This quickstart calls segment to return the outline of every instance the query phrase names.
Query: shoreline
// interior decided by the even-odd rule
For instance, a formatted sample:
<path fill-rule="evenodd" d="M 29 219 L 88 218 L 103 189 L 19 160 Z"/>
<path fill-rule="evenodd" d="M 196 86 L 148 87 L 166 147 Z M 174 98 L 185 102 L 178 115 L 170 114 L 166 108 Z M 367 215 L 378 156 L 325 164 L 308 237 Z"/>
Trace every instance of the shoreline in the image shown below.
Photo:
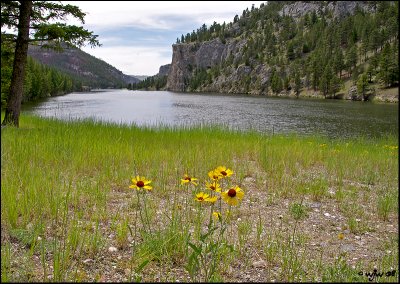
<path fill-rule="evenodd" d="M 326 282 L 369 281 L 358 272 L 370 272 L 376 267 L 385 272 L 398 266 L 398 210 L 398 137 L 337 139 L 315 136 L 307 137 L 262 134 L 253 132 L 238 133 L 215 127 L 184 129 L 161 127 L 157 129 L 96 122 L 88 120 L 67 122 L 55 119 L 22 114 L 19 128 L 7 127 L 2 129 L 1 199 L 2 221 L 2 274 L 4 282 L 46 281 L 91 282 L 121 282 L 139 278 L 144 282 L 194 282 L 187 269 L 193 246 L 188 246 L 188 241 L 196 245 L 200 243 L 197 232 L 204 232 L 210 219 L 210 207 L 198 204 L 193 198 L 200 192 L 206 192 L 207 172 L 218 166 L 225 166 L 233 171 L 233 175 L 219 184 L 224 190 L 236 185 L 244 191 L 244 197 L 238 206 L 216 205 L 214 209 L 220 211 L 222 218 L 229 220 L 228 233 L 222 236 L 229 247 L 219 247 L 215 282 L 285 282 L 289 277 L 308 282 L 320 281 L 322 276 Z M 152 191 L 139 198 L 135 189 L 129 188 L 132 178 L 138 175 L 151 180 Z M 180 185 L 185 174 L 198 178 L 198 185 Z M 145 199 L 148 212 L 145 219 L 138 217 Z M 381 280 L 399 280 L 397 275 Z"/>

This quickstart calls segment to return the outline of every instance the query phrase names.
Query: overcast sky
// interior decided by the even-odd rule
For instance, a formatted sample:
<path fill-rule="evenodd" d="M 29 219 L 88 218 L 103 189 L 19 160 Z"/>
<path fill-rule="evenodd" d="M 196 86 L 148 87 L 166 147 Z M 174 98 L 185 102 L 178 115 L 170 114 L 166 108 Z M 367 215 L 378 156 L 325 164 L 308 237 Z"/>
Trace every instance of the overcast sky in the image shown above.
<path fill-rule="evenodd" d="M 204 23 L 209 27 L 214 21 L 222 24 L 231 22 L 236 14 L 241 15 L 246 8 L 250 9 L 253 3 L 258 8 L 263 1 L 141 1 L 61 1 L 65 4 L 77 5 L 86 14 L 84 27 L 98 35 L 99 40 L 102 46 L 94 48 L 86 47 L 81 48 L 86 52 L 105 61 L 128 75 L 156 75 L 161 65 L 171 63 L 172 55 L 172 44 L 176 43 L 176 38 L 196 30 Z"/>

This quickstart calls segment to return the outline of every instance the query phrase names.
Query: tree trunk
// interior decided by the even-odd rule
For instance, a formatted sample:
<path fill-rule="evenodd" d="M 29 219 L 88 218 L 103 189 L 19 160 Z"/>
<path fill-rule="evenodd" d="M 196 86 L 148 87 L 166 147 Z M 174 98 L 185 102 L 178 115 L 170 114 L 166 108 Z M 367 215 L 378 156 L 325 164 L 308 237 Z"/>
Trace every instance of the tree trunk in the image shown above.
<path fill-rule="evenodd" d="M 12 125 L 19 128 L 19 119 L 23 94 L 23 88 L 25 73 L 25 68 L 27 61 L 30 19 L 32 10 L 33 2 L 31 1 L 20 1 L 20 10 L 18 28 L 18 34 L 16 42 L 15 53 L 13 65 L 13 69 L 10 87 L 10 91 L 7 100 L 7 106 L 5 112 L 5 116 L 2 125 Z"/>

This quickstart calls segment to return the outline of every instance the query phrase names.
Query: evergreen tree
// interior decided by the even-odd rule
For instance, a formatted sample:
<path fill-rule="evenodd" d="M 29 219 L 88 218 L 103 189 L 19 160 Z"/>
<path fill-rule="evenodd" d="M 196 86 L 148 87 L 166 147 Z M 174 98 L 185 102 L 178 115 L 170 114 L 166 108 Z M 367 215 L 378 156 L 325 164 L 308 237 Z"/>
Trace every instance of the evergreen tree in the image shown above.
<path fill-rule="evenodd" d="M 357 82 L 357 92 L 362 95 L 362 100 L 365 101 L 366 99 L 365 95 L 368 88 L 368 77 L 366 73 L 361 73 L 363 74 L 359 75 Z"/>
<path fill-rule="evenodd" d="M 393 55 L 395 54 L 392 50 L 389 44 L 390 43 L 386 43 L 383 49 L 380 57 L 378 77 L 379 79 L 385 87 L 389 87 L 398 82 L 398 73 L 399 75 L 398 66 L 398 59 L 397 57 Z"/>
<path fill-rule="evenodd" d="M 44 47 L 62 50 L 62 43 L 66 43 L 75 46 L 81 46 L 86 42 L 93 46 L 99 45 L 97 36 L 81 27 L 73 25 L 68 25 L 58 22 L 54 23 L 54 20 L 64 19 L 69 15 L 80 20 L 83 24 L 85 14 L 76 6 L 59 4 L 51 2 L 41 1 L 3 1 L 1 4 L 1 27 L 5 26 L 16 29 L 19 32 L 17 36 L 11 33 L 2 33 L 2 41 L 15 41 L 15 52 L 13 66 L 13 70 L 4 118 L 2 125 L 8 125 L 19 126 L 19 119 L 23 94 L 23 86 L 27 59 L 28 45 L 30 41 L 42 41 Z M 33 38 L 30 37 L 33 31 Z"/>

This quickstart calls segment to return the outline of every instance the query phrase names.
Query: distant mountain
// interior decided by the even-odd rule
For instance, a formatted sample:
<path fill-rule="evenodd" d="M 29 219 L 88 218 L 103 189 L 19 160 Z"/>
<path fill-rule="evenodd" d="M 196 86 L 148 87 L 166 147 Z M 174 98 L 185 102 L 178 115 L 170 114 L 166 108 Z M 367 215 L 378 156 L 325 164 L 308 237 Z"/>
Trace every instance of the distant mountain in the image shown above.
<path fill-rule="evenodd" d="M 145 80 L 147 78 L 151 76 L 148 75 L 128 75 L 135 78 L 141 81 Z"/>
<path fill-rule="evenodd" d="M 29 46 L 28 55 L 36 59 L 43 64 L 53 67 L 81 80 L 83 85 L 93 88 L 120 88 L 125 86 L 130 83 L 138 83 L 140 80 L 132 76 L 127 75 L 104 61 L 93 56 L 79 49 L 73 48 L 65 48 L 63 52 L 58 52 L 47 49 L 43 49 L 37 46 Z"/>

